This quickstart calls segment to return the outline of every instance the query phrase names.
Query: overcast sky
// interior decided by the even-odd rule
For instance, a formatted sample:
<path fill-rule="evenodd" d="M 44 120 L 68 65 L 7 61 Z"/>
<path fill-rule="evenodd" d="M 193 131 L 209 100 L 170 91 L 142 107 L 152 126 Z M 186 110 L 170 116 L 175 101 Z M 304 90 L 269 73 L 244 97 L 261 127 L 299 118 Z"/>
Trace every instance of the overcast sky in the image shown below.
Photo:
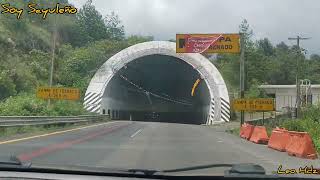
<path fill-rule="evenodd" d="M 98 11 L 104 16 L 112 11 L 119 15 L 125 28 L 127 35 L 135 34 L 138 35 L 150 35 L 154 36 L 156 40 L 163 40 L 174 39 L 176 33 L 231 33 L 238 32 L 238 27 L 243 19 L 247 19 L 254 32 L 254 38 L 258 39 L 266 37 L 270 39 L 274 44 L 284 41 L 289 45 L 295 44 L 295 41 L 288 41 L 287 38 L 297 36 L 312 37 L 312 39 L 300 42 L 302 47 L 308 50 L 308 55 L 315 53 L 320 54 L 320 0 L 222 0 L 127 0 L 93 0 L 93 3 Z M 68 0 L 73 4 L 79 8 L 87 1 L 85 0 Z"/>

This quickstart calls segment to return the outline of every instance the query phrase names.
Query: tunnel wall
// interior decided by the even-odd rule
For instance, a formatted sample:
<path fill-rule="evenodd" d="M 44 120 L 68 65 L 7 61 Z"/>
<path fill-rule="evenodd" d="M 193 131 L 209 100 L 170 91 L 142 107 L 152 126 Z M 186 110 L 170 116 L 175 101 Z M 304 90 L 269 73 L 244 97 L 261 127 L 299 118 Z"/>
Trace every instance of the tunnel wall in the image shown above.
<path fill-rule="evenodd" d="M 104 92 L 108 84 L 116 72 L 128 63 L 141 57 L 158 54 L 176 57 L 192 66 L 204 79 L 208 87 L 210 94 L 210 104 L 208 110 L 208 115 L 206 123 L 210 124 L 229 121 L 230 117 L 230 108 L 228 92 L 226 85 L 220 73 L 210 61 L 200 54 L 192 53 L 175 53 L 176 43 L 164 41 L 152 41 L 134 45 L 123 50 L 113 56 L 104 63 L 96 73 L 92 79 L 85 94 L 84 103 L 84 108 L 91 112 L 103 113 L 103 109 L 101 106 Z M 122 102 L 114 102 L 118 104 Z"/>

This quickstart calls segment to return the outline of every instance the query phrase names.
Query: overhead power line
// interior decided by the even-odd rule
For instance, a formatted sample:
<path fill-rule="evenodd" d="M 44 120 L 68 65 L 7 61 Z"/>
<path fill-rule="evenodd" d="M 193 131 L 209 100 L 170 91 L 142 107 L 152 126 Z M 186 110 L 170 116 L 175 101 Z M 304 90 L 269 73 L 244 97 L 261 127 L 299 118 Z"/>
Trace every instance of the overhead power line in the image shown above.
<path fill-rule="evenodd" d="M 123 75 L 118 73 L 116 73 L 116 72 L 115 68 L 112 68 L 113 73 L 116 74 L 118 74 L 120 78 L 124 80 L 132 85 L 137 89 L 142 92 L 144 92 L 147 96 L 151 95 L 157 98 L 165 100 L 171 102 L 175 103 L 180 104 L 191 106 L 192 106 L 192 103 L 188 102 L 187 102 L 184 100 L 176 100 L 168 95 L 166 93 L 166 96 L 163 96 L 156 93 L 151 92 L 140 86 L 136 84 Z M 126 68 L 128 68 L 127 65 Z M 160 93 L 163 94 L 165 93 Z"/>
<path fill-rule="evenodd" d="M 167 95 L 168 96 L 164 96 L 151 92 L 136 84 L 131 81 L 126 77 L 120 74 L 119 73 L 119 77 L 126 81 L 141 91 L 145 92 L 145 93 L 161 99 L 175 103 L 180 104 L 187 105 L 191 106 L 193 104 L 188 102 L 187 102 L 173 99 L 173 98 Z"/>

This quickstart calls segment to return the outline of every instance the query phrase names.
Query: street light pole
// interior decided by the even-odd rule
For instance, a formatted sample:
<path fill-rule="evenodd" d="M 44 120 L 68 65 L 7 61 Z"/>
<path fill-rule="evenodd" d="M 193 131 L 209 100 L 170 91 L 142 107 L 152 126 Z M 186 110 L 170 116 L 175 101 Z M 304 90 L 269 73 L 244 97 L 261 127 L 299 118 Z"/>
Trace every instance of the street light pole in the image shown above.
<path fill-rule="evenodd" d="M 298 57 L 297 55 L 296 62 L 296 118 L 299 118 L 300 114 L 301 104 L 300 93 L 299 76 L 299 64 Z M 298 36 L 294 38 L 290 37 L 289 36 L 288 40 L 296 40 L 297 44 L 298 50 L 297 54 L 298 53 L 302 52 L 300 50 L 300 40 L 306 40 L 311 38 L 305 38 Z"/>

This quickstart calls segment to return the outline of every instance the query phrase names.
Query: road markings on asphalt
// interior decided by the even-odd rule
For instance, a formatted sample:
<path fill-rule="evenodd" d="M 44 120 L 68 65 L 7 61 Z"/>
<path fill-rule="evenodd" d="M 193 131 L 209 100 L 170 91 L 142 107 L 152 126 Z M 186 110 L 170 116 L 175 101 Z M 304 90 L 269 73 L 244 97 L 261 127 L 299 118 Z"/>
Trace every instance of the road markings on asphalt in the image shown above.
<path fill-rule="evenodd" d="M 223 139 L 219 138 L 217 138 L 217 142 L 219 143 L 224 142 Z"/>
<path fill-rule="evenodd" d="M 93 127 L 99 126 L 107 124 L 113 123 L 115 122 L 107 122 L 105 123 L 98 124 L 82 127 L 76 128 L 67 130 L 59 131 L 54 132 L 40 135 L 32 136 L 29 137 L 16 139 L 4 141 L 0 142 L 0 146 L 2 144 L 7 144 L 21 141 L 28 140 L 36 138 L 44 137 L 53 135 L 60 134 L 68 132 L 77 131 L 75 130 L 80 130 Z"/>
<path fill-rule="evenodd" d="M 100 136 L 108 134 L 113 132 L 119 129 L 126 127 L 130 125 L 130 123 L 126 123 L 128 124 L 114 125 L 105 127 L 94 131 L 82 136 L 80 136 L 75 139 L 70 140 L 65 140 L 61 142 L 42 147 L 33 151 L 20 154 L 16 157 L 22 161 L 29 161 L 37 157 L 49 154 L 50 153 L 69 148 L 74 145 L 86 142 L 90 140 L 92 140 Z"/>
<path fill-rule="evenodd" d="M 142 130 L 143 129 L 139 129 L 139 130 L 135 132 L 135 133 L 130 136 L 132 138 L 139 134 Z"/>

